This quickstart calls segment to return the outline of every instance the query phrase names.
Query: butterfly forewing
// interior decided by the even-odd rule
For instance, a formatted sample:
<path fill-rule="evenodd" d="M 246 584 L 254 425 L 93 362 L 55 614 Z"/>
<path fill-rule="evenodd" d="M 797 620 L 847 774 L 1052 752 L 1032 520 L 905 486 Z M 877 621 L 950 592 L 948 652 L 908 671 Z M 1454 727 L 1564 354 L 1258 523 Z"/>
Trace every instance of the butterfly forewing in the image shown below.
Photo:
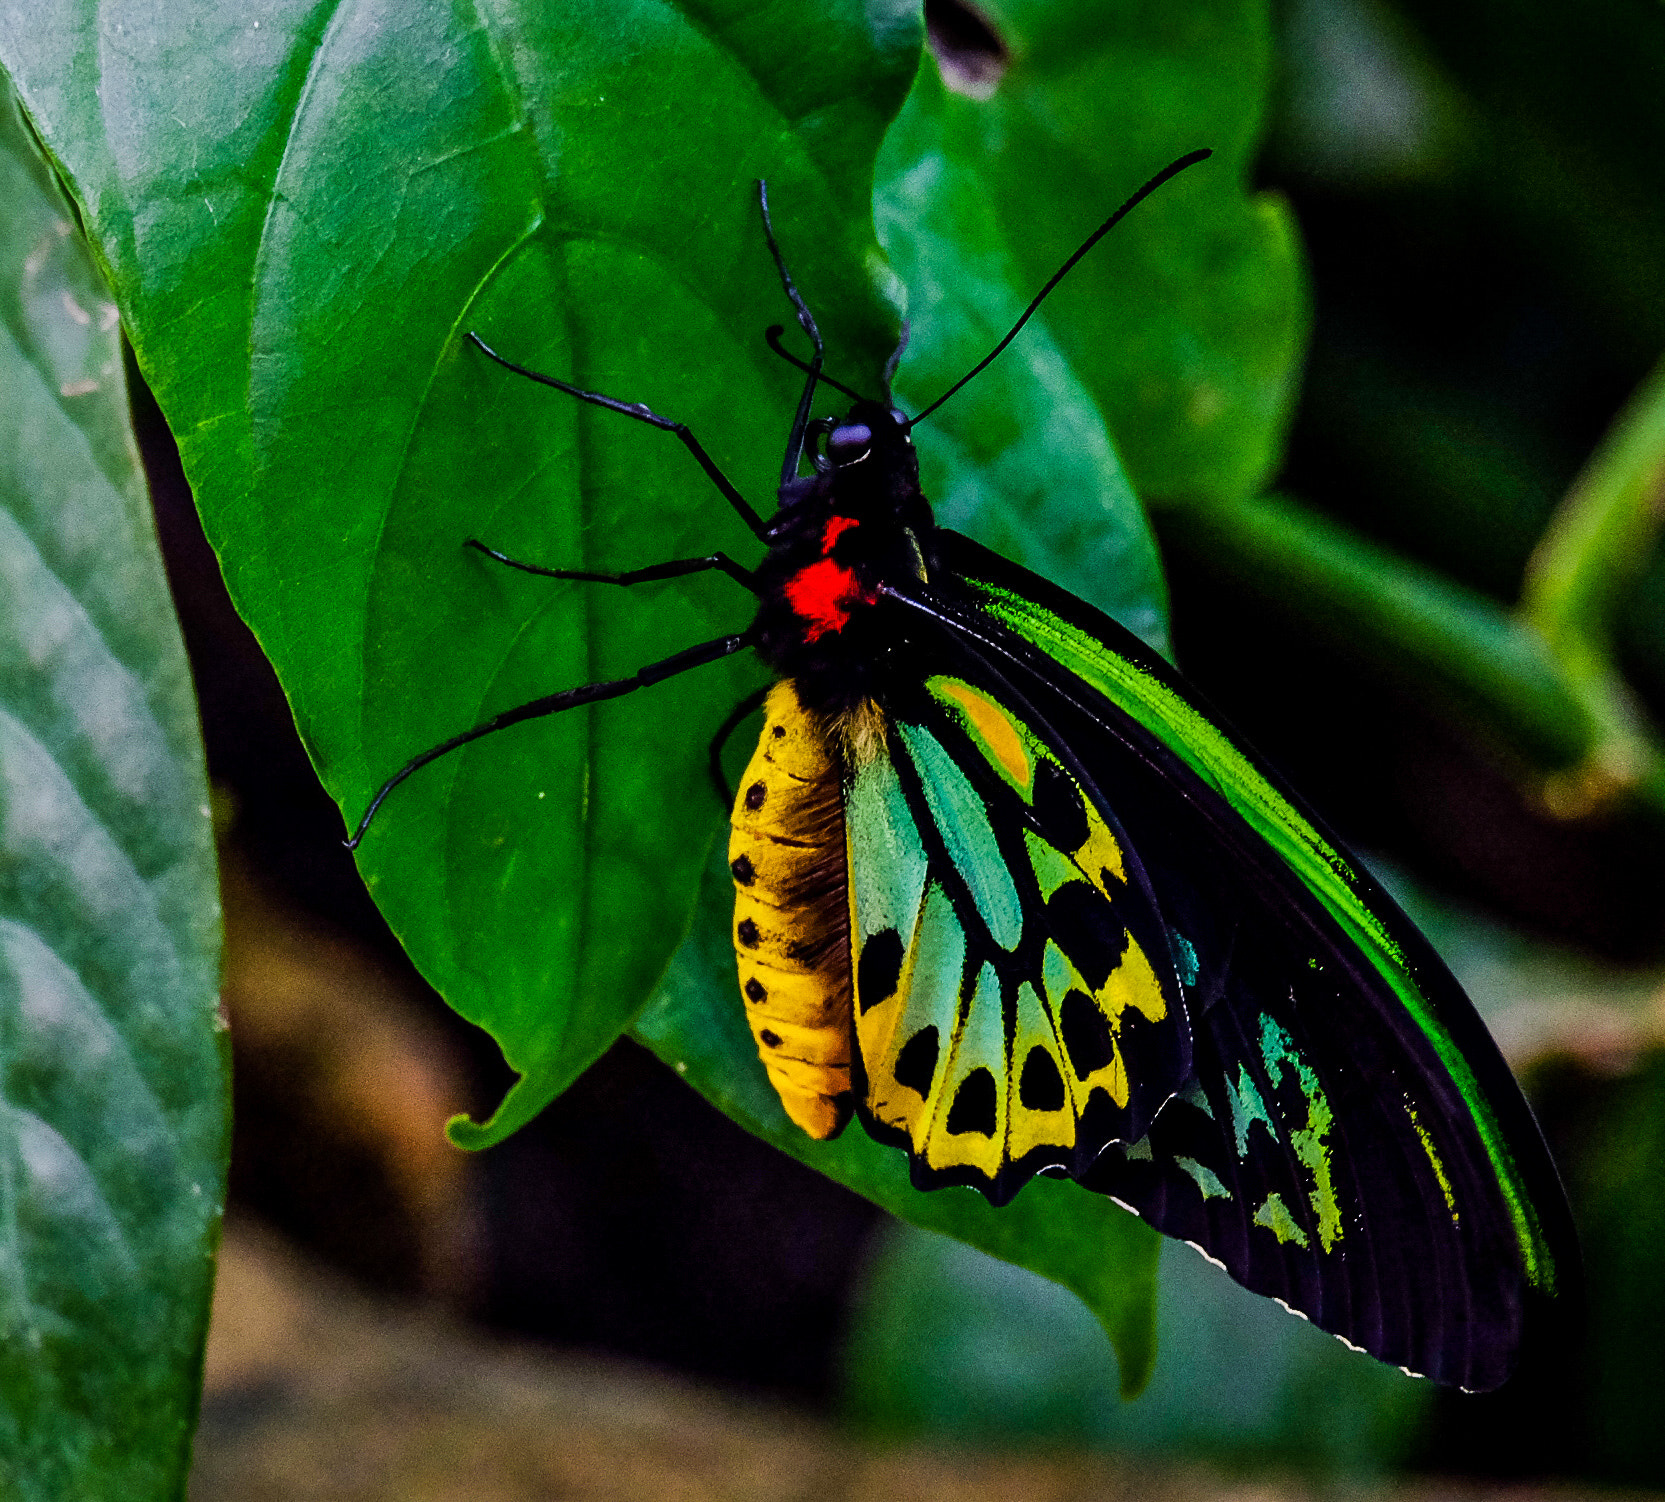
<path fill-rule="evenodd" d="M 1315 819 L 1209 715 L 1173 674 L 1109 619 L 962 538 L 939 533 L 939 557 L 959 582 L 936 589 L 921 609 L 962 655 L 961 677 L 1048 731 L 1048 740 L 1143 870 L 1170 935 L 1194 1035 L 1191 1079 L 1140 1140 L 1113 1145 L 1082 1181 L 1124 1201 L 1164 1231 L 1195 1243 L 1250 1288 L 1273 1296 L 1371 1353 L 1463 1387 L 1495 1387 L 1510 1369 L 1534 1293 L 1552 1293 L 1577 1260 L 1563 1197 L 1534 1121 L 1477 1015 L 1437 956 L 1376 883 L 1345 858 Z"/>

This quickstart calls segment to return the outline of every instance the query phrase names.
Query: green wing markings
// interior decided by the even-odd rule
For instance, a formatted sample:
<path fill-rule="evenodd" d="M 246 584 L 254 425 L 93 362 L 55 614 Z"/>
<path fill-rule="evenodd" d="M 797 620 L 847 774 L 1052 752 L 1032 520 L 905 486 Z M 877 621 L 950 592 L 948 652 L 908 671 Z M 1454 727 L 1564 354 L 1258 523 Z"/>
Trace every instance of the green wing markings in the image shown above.
<path fill-rule="evenodd" d="M 1054 612 L 1007 589 L 969 578 L 988 614 L 1093 687 L 1180 757 L 1206 783 L 1216 789 L 1291 869 L 1375 967 L 1427 1039 L 1465 1101 L 1514 1226 L 1526 1276 L 1533 1285 L 1553 1293 L 1557 1272 L 1535 1211 L 1492 1108 L 1455 1040 L 1441 1023 L 1410 972 L 1404 955 L 1377 914 L 1357 896 L 1353 869 L 1255 767 L 1239 747 L 1171 685 Z"/>
<path fill-rule="evenodd" d="M 1022 903 L 1001 854 L 983 802 L 953 758 L 931 734 L 920 726 L 899 722 L 897 728 L 908 753 L 918 771 L 927 806 L 952 861 L 969 890 L 978 911 L 994 940 L 1008 951 L 1015 949 L 1021 938 L 1023 923 Z"/>
<path fill-rule="evenodd" d="M 1195 948 L 1189 940 L 1171 929 L 1169 934 L 1176 968 L 1182 985 L 1189 989 L 1195 985 L 1200 973 L 1200 962 Z"/>
<path fill-rule="evenodd" d="M 1249 759 L 1217 726 L 1166 683 L 1042 606 L 1002 590 L 982 586 L 990 614 L 1046 652 L 1118 705 L 1184 759 L 1198 775 L 1221 792 L 1263 838 L 1290 862 L 1314 893 L 1332 902 L 1369 933 L 1373 945 L 1403 969 L 1404 957 L 1375 914 L 1359 902 L 1350 887 L 1355 877 L 1348 863 L 1264 778 Z"/>
<path fill-rule="evenodd" d="M 1006 1043 L 1000 981 L 992 963 L 984 962 L 977 976 L 974 991 L 968 1003 L 962 994 L 960 1015 L 944 1074 L 947 1117 L 952 1123 L 954 1098 L 969 1076 L 979 1070 L 987 1071 L 997 1083 L 996 1123 L 1005 1122 Z M 950 1123 L 948 1130 L 959 1136 L 963 1130 Z M 1000 1132 L 998 1127 L 981 1135 L 992 1136 Z"/>
<path fill-rule="evenodd" d="M 1249 1149 L 1249 1133 L 1254 1123 L 1260 1122 L 1274 1141 L 1278 1138 L 1276 1125 L 1246 1067 L 1239 1064 L 1239 1080 L 1235 1085 L 1227 1078 L 1226 1087 L 1230 1101 L 1237 1155 L 1240 1160 L 1246 1157 Z"/>
<path fill-rule="evenodd" d="M 1200 1111 L 1211 1120 L 1215 1117 L 1213 1108 L 1199 1080 L 1193 1077 L 1180 1092 L 1178 1098 Z"/>
<path fill-rule="evenodd" d="M 924 892 L 927 874 L 927 858 L 890 758 L 880 755 L 865 764 L 855 778 L 846 799 L 846 828 L 857 925 L 857 954 L 866 939 L 888 928 L 905 936 L 912 933 Z"/>
<path fill-rule="evenodd" d="M 1405 1102 L 1408 1117 L 1429 1161 L 1454 1225 L 1460 1222 L 1460 1217 L 1453 1188 L 1444 1165 L 1439 1156 L 1430 1135 L 1421 1123 L 1413 1103 L 1407 1094 Z"/>
<path fill-rule="evenodd" d="M 1024 830 L 1024 836 L 1032 867 L 1043 901 L 1049 900 L 1058 890 L 1069 882 L 1080 879 L 1081 873 L 1079 867 L 1053 845 L 1030 830 Z"/>
<path fill-rule="evenodd" d="M 1231 1199 L 1231 1192 L 1211 1169 L 1190 1157 L 1178 1156 L 1173 1160 L 1177 1166 L 1193 1179 L 1205 1199 L 1216 1198 Z"/>
<path fill-rule="evenodd" d="M 1290 1035 L 1270 1016 L 1262 1013 L 1260 1046 L 1267 1073 L 1274 1087 L 1281 1085 L 1286 1069 L 1293 1073 L 1307 1102 L 1307 1125 L 1290 1133 L 1290 1142 L 1297 1158 L 1313 1177 L 1313 1187 L 1309 1193 L 1321 1248 L 1328 1253 L 1343 1234 L 1343 1220 L 1335 1191 L 1328 1137 L 1333 1124 L 1333 1113 L 1315 1071 L 1296 1048 Z"/>
<path fill-rule="evenodd" d="M 1255 1224 L 1270 1230 L 1282 1244 L 1294 1243 L 1305 1250 L 1309 1244 L 1307 1235 L 1295 1220 L 1279 1193 L 1273 1191 L 1256 1211 L 1253 1220 Z"/>

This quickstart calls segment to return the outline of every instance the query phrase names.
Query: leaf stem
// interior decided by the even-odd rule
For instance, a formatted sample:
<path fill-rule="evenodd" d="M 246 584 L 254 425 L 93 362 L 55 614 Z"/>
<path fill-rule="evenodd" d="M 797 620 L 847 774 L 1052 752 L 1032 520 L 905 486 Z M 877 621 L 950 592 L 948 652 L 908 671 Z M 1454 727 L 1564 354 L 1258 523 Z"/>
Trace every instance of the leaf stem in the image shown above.
<path fill-rule="evenodd" d="M 1221 558 L 1229 558 L 1234 576 L 1274 609 L 1295 616 L 1338 650 L 1420 695 L 1438 694 L 1456 713 L 1553 786 L 1585 763 L 1597 741 L 1595 720 L 1555 656 L 1531 625 L 1487 597 L 1364 538 L 1342 524 L 1283 496 L 1157 511 L 1156 518 L 1164 543 L 1217 569 Z"/>
<path fill-rule="evenodd" d="M 1665 361 L 1661 361 L 1643 382 L 1572 485 L 1528 563 L 1517 617 L 1537 632 L 1594 729 L 1594 739 L 1570 788 L 1582 789 L 1585 802 L 1634 788 L 1656 803 L 1665 803 L 1665 759 L 1656 730 L 1613 660 L 1613 621 L 1624 594 L 1646 562 L 1665 515 Z"/>

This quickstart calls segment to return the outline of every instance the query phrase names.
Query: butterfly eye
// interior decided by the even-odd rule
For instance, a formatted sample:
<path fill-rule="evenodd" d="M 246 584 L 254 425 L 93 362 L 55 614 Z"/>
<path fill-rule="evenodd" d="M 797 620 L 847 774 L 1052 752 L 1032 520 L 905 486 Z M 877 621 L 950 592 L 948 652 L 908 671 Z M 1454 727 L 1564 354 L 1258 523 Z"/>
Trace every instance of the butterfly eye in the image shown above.
<path fill-rule="evenodd" d="M 821 418 L 809 422 L 804 429 L 805 452 L 817 473 L 825 473 L 833 467 L 833 460 L 822 452 L 824 438 L 830 451 L 830 436 L 837 427 L 833 419 Z"/>
<path fill-rule="evenodd" d="M 828 458 L 836 465 L 840 466 L 856 462 L 864 458 L 871 452 L 873 437 L 870 428 L 863 424 L 848 424 L 836 428 L 828 437 L 826 447 Z"/>

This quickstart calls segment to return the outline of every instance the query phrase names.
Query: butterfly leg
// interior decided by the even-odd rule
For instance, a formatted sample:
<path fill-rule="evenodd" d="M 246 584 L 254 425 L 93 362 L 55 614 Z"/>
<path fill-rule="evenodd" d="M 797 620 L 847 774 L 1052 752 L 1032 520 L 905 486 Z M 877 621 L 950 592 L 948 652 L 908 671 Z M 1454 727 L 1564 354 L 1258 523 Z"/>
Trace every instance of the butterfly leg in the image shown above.
<path fill-rule="evenodd" d="M 473 741 L 530 719 L 547 716 L 572 708 L 625 695 L 738 652 L 753 644 L 751 631 L 702 643 L 647 666 L 625 679 L 585 685 L 551 694 L 501 713 L 434 746 L 408 761 L 380 787 L 346 845 L 350 850 L 357 847 L 386 796 L 414 772 L 443 756 Z"/>
<path fill-rule="evenodd" d="M 688 449 L 731 506 L 756 536 L 763 537 L 767 529 L 761 518 L 723 473 L 686 425 L 658 414 L 642 404 L 625 402 L 583 389 L 553 377 L 530 370 L 497 353 L 472 330 L 467 337 L 489 357 L 509 370 L 581 400 L 647 423 L 662 430 L 672 432 Z"/>
<path fill-rule="evenodd" d="M 766 183 L 760 180 L 758 184 L 759 200 L 765 237 L 785 291 L 796 312 L 799 324 L 811 341 L 813 357 L 806 369 L 806 380 L 793 421 L 782 466 L 780 484 L 784 486 L 797 477 L 803 450 L 805 433 L 817 383 L 820 379 L 824 355 L 824 345 L 814 318 L 792 279 L 774 233 L 769 211 Z"/>
<path fill-rule="evenodd" d="M 471 538 L 464 544 L 499 562 L 521 571 L 548 578 L 625 586 L 686 576 L 712 570 L 721 571 L 755 594 L 757 589 L 753 574 L 720 551 L 703 557 L 674 560 L 618 573 L 610 573 L 553 569 L 516 560 Z"/>

